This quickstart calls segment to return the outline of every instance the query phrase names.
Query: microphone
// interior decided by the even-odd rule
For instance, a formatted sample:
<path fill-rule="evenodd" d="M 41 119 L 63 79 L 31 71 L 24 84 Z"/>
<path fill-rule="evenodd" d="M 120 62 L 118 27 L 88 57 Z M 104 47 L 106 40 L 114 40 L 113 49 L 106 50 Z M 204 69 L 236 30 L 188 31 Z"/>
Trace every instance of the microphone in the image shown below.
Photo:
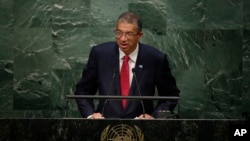
<path fill-rule="evenodd" d="M 109 86 L 109 88 L 107 94 L 108 95 L 110 95 L 113 82 L 115 77 L 117 73 L 116 74 L 116 70 L 114 70 L 114 73 L 113 73 L 111 82 Z M 106 104 L 107 104 L 108 99 L 105 99 L 103 106 L 102 113 L 101 112 L 102 116 L 103 116 Z"/>
<path fill-rule="evenodd" d="M 142 97 L 141 93 L 137 79 L 135 72 L 137 70 L 134 68 L 132 68 L 132 70 L 135 80 L 136 86 L 140 97 L 141 95 Z M 145 119 L 145 114 L 146 112 L 145 111 L 144 104 L 142 100 L 140 100 L 142 107 L 143 112 L 143 116 Z"/>

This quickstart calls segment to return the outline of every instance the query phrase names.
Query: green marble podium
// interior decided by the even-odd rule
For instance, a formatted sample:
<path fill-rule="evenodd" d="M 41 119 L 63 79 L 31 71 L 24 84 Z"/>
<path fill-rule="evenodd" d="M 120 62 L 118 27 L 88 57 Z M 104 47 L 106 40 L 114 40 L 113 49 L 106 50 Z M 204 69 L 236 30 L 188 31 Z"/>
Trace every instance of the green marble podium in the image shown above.
<path fill-rule="evenodd" d="M 135 120 L 107 119 L 95 120 L 75 118 L 55 119 L 41 119 L 0 119 L 0 140 L 10 141 L 52 141 L 56 140 L 65 141 L 119 141 L 156 141 L 228 141 L 232 135 L 231 131 L 235 125 L 250 125 L 249 122 L 242 120 L 192 120 L 170 119 L 142 120 Z"/>

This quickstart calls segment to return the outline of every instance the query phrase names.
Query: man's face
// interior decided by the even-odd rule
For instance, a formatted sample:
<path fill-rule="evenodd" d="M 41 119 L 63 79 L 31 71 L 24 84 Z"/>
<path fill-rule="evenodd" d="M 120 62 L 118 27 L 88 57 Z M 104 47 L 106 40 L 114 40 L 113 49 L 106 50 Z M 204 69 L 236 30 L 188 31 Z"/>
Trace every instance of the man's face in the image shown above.
<path fill-rule="evenodd" d="M 119 47 L 124 53 L 128 55 L 134 51 L 136 47 L 138 42 L 142 36 L 143 34 L 142 32 L 138 33 L 137 29 L 137 25 L 135 24 L 128 23 L 124 22 L 118 22 L 116 27 L 115 34 L 117 43 Z"/>

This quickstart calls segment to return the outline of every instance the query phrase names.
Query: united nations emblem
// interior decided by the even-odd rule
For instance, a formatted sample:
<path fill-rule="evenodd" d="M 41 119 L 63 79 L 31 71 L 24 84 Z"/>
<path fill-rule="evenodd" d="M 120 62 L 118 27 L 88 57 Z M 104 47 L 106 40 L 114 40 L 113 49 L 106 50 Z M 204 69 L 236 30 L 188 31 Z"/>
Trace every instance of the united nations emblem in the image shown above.
<path fill-rule="evenodd" d="M 101 136 L 101 141 L 144 141 L 144 135 L 141 131 L 136 125 L 132 126 L 129 126 L 125 124 L 117 124 L 119 125 L 111 126 L 109 125 L 102 131 Z"/>

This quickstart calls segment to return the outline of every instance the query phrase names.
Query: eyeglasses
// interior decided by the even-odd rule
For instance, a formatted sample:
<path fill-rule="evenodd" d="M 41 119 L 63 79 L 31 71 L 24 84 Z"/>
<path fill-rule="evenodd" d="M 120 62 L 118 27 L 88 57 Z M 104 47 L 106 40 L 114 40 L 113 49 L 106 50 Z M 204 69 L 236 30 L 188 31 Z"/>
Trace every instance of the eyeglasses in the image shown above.
<path fill-rule="evenodd" d="M 124 33 L 118 30 L 115 30 L 114 32 L 116 37 L 119 38 L 121 38 L 124 34 L 126 38 L 132 38 L 137 35 L 138 35 L 138 33 L 128 32 L 126 32 Z"/>

